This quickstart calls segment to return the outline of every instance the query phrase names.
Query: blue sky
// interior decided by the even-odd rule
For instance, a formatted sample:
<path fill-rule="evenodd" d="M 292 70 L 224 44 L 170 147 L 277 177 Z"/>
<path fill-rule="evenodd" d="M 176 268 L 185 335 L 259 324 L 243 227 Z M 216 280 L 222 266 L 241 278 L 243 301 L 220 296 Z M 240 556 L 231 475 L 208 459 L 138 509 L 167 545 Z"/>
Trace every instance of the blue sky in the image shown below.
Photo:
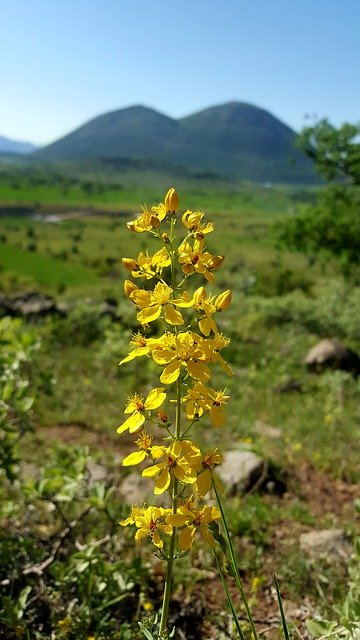
<path fill-rule="evenodd" d="M 305 116 L 328 117 L 336 126 L 345 121 L 360 121 L 360 0 L 72 0 L 0 0 L 0 135 L 44 145 L 62 136 L 99 114 L 135 104 L 150 106 L 172 117 L 180 117 L 213 105 L 235 100 L 251 103 L 266 109 L 298 131 L 306 123 Z"/>

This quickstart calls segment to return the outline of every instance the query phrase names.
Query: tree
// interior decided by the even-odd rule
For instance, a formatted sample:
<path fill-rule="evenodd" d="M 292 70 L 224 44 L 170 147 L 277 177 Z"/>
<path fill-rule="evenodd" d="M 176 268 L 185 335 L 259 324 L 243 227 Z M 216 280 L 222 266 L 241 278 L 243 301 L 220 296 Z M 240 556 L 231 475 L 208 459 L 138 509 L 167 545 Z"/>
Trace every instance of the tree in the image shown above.
<path fill-rule="evenodd" d="M 307 207 L 300 215 L 283 223 L 279 229 L 279 240 L 289 248 L 299 250 L 317 256 L 321 255 L 333 256 L 339 259 L 344 270 L 348 272 L 353 265 L 360 266 L 360 260 L 360 125 L 345 124 L 336 130 L 327 120 L 323 120 L 314 126 L 305 128 L 298 137 L 297 145 L 314 161 L 316 169 L 331 183 L 319 190 L 316 204 Z"/>

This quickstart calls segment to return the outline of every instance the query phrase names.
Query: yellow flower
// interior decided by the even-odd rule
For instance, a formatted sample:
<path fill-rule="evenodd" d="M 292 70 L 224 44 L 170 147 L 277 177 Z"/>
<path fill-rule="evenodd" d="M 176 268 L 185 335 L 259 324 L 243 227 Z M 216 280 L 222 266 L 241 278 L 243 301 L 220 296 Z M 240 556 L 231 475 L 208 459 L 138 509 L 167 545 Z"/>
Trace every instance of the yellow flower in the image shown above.
<path fill-rule="evenodd" d="M 204 351 L 206 359 L 210 361 L 216 362 L 220 364 L 227 375 L 235 375 L 233 371 L 222 357 L 219 352 L 222 349 L 228 346 L 230 342 L 229 338 L 222 334 L 215 334 L 213 338 L 208 338 L 203 340 L 202 347 Z"/>
<path fill-rule="evenodd" d="M 120 525 L 125 526 L 134 523 L 138 530 L 135 535 L 136 542 L 140 544 L 143 538 L 147 536 L 151 538 L 153 544 L 159 548 L 163 548 L 164 544 L 160 534 L 161 532 L 171 536 L 173 529 L 172 523 L 165 523 L 165 518 L 172 510 L 153 506 L 141 508 L 133 506 L 131 510 L 131 515 L 126 519 L 120 522 Z"/>
<path fill-rule="evenodd" d="M 173 305 L 183 307 L 188 307 L 192 305 L 192 301 L 184 298 L 176 299 L 171 298 L 173 291 L 166 283 L 158 282 L 152 292 L 144 289 L 137 289 L 133 291 L 130 297 L 137 307 L 141 309 L 137 315 L 138 320 L 142 325 L 147 324 L 159 318 L 163 311 L 165 321 L 171 325 L 180 325 L 184 323 L 183 315 L 178 310 L 174 309 Z"/>
<path fill-rule="evenodd" d="M 171 384 L 179 378 L 182 366 L 186 368 L 188 374 L 192 377 L 199 380 L 206 381 L 210 378 L 210 371 L 205 362 L 205 354 L 202 348 L 203 338 L 192 332 L 188 331 L 175 334 L 166 333 L 158 340 L 149 339 L 148 343 L 152 357 L 157 364 L 166 365 L 160 377 L 160 381 L 165 384 Z"/>
<path fill-rule="evenodd" d="M 218 448 L 215 448 L 214 450 L 207 453 L 203 456 L 201 461 L 194 467 L 198 472 L 198 474 L 195 486 L 198 493 L 202 498 L 211 488 L 213 479 L 219 492 L 222 492 L 222 486 L 220 481 L 217 476 L 213 473 L 214 469 L 222 462 L 222 456 Z"/>
<path fill-rule="evenodd" d="M 122 464 L 124 466 L 130 466 L 134 465 L 139 464 L 147 457 L 151 454 L 153 436 L 145 431 L 143 431 L 140 436 L 135 442 L 137 445 L 139 450 L 131 453 L 123 459 Z"/>
<path fill-rule="evenodd" d="M 200 211 L 193 212 L 189 210 L 184 212 L 182 219 L 182 223 L 197 239 L 201 239 L 204 235 L 213 231 L 214 227 L 213 222 L 201 223 L 204 216 L 204 213 Z"/>
<path fill-rule="evenodd" d="M 218 269 L 221 265 L 224 259 L 224 256 L 212 256 L 209 252 L 203 251 L 204 247 L 204 239 L 195 239 L 192 247 L 187 240 L 183 241 L 179 247 L 179 262 L 182 266 L 182 270 L 185 275 L 190 275 L 194 273 L 202 274 L 207 280 L 213 282 L 215 279 L 211 271 Z"/>
<path fill-rule="evenodd" d="M 171 259 L 165 247 L 164 247 L 151 256 L 146 253 L 141 252 L 136 260 L 129 258 L 123 258 L 122 262 L 126 269 L 131 272 L 132 276 L 136 278 L 145 277 L 146 279 L 150 279 L 154 277 L 161 277 L 163 269 L 171 264 Z"/>
<path fill-rule="evenodd" d="M 133 345 L 135 348 L 125 358 L 121 360 L 119 364 L 121 365 L 126 362 L 130 361 L 137 357 L 140 357 L 144 355 L 148 355 L 151 349 L 147 345 L 147 339 L 139 332 L 133 335 L 132 339 L 130 341 L 130 345 Z"/>
<path fill-rule="evenodd" d="M 177 211 L 179 207 L 179 198 L 178 194 L 174 188 L 170 188 L 167 193 L 164 201 L 166 212 L 171 214 L 175 214 Z"/>
<path fill-rule="evenodd" d="M 217 507 L 205 506 L 199 509 L 196 508 L 196 502 L 191 497 L 178 508 L 177 514 L 169 514 L 165 521 L 176 527 L 182 527 L 179 535 L 178 544 L 180 551 L 189 551 L 194 541 L 195 535 L 198 531 L 203 538 L 212 548 L 216 544 L 215 540 L 208 526 L 212 522 L 222 517 Z"/>
<path fill-rule="evenodd" d="M 164 458 L 162 461 L 146 469 L 142 473 L 143 477 L 153 478 L 157 476 L 154 492 L 156 494 L 163 494 L 169 487 L 173 476 L 184 484 L 193 484 L 196 480 L 196 473 L 191 470 L 201 455 L 200 450 L 190 441 L 176 441 L 168 447 L 158 447 L 158 451 L 153 450 L 153 458 Z"/>
<path fill-rule="evenodd" d="M 163 387 L 159 388 L 156 388 L 150 391 L 145 401 L 142 396 L 138 394 L 134 394 L 130 399 L 124 411 L 125 414 L 131 413 L 130 417 L 126 419 L 124 423 L 117 428 L 117 433 L 121 434 L 128 429 L 130 433 L 134 433 L 140 430 L 146 418 L 145 417 L 144 412 L 159 408 L 162 405 L 166 398 L 166 394 Z"/>
<path fill-rule="evenodd" d="M 164 204 L 161 203 L 157 206 L 153 206 L 149 211 L 145 205 L 142 208 L 142 212 L 137 216 L 135 220 L 127 223 L 127 226 L 129 230 L 140 233 L 147 231 L 152 231 L 160 226 L 161 221 L 165 218 L 166 214 L 166 210 Z"/>
<path fill-rule="evenodd" d="M 215 299 L 215 296 L 207 296 L 206 292 L 203 286 L 200 286 L 195 292 L 193 298 L 195 309 L 200 312 L 200 316 L 198 320 L 198 325 L 200 330 L 205 336 L 209 336 L 210 332 L 218 333 L 218 328 L 212 316 L 217 312 L 224 310 L 231 303 L 231 291 L 228 290 L 218 295 Z"/>
<path fill-rule="evenodd" d="M 188 418 L 192 420 L 203 415 L 204 412 L 208 412 L 212 425 L 216 427 L 225 427 L 225 421 L 223 405 L 227 403 L 229 396 L 225 395 L 225 391 L 216 391 L 206 386 L 198 380 L 193 387 L 188 389 L 188 393 L 182 400 L 187 403 L 186 405 L 186 413 Z"/>

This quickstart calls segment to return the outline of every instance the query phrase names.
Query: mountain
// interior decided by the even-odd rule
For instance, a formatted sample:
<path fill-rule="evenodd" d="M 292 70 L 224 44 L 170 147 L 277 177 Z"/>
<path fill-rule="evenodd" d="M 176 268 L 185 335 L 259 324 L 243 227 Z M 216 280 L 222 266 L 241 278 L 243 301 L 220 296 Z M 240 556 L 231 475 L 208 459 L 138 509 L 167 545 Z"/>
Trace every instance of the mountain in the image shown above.
<path fill-rule="evenodd" d="M 36 146 L 30 143 L 19 141 L 12 140 L 2 136 L 0 136 L 0 153 L 30 154 L 38 148 Z"/>
<path fill-rule="evenodd" d="M 85 124 L 73 132 L 50 145 L 34 153 L 36 157 L 46 160 L 75 160 L 80 158 L 109 160 L 126 159 L 163 162 L 184 167 L 191 171 L 203 171 L 212 172 L 231 179 L 245 179 L 260 182 L 268 181 L 298 183 L 309 183 L 317 181 L 312 163 L 294 147 L 295 132 L 267 111 L 246 103 L 231 102 L 203 110 L 187 117 L 176 120 L 144 106 L 135 106 L 102 115 Z"/>

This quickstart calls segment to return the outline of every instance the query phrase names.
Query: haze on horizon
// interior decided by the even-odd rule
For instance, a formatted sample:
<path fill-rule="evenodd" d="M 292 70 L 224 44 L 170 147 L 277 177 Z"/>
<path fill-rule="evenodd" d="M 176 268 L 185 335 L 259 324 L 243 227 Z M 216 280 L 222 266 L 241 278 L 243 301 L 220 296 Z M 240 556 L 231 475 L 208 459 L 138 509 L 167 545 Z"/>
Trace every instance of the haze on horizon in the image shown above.
<path fill-rule="evenodd" d="M 56 4 L 43 0 L 2 0 L 0 54 L 3 63 L 0 70 L 2 97 L 0 103 L 0 135 L 41 145 L 47 144 L 67 134 L 98 115 L 137 104 L 153 108 L 171 117 L 178 118 L 214 105 L 236 100 L 264 108 L 297 131 L 306 123 L 305 116 L 319 119 L 327 116 L 336 126 L 345 121 L 356 122 L 360 120 L 360 79 L 358 70 L 360 57 L 360 2 L 356 0 L 303 0 L 299 3 L 280 0 L 254 0 L 251 4 L 244 0 L 208 0 L 189 1 L 161 0 L 151 3 L 146 0 L 104 0 L 77 0 L 76 4 L 68 0 Z"/>

